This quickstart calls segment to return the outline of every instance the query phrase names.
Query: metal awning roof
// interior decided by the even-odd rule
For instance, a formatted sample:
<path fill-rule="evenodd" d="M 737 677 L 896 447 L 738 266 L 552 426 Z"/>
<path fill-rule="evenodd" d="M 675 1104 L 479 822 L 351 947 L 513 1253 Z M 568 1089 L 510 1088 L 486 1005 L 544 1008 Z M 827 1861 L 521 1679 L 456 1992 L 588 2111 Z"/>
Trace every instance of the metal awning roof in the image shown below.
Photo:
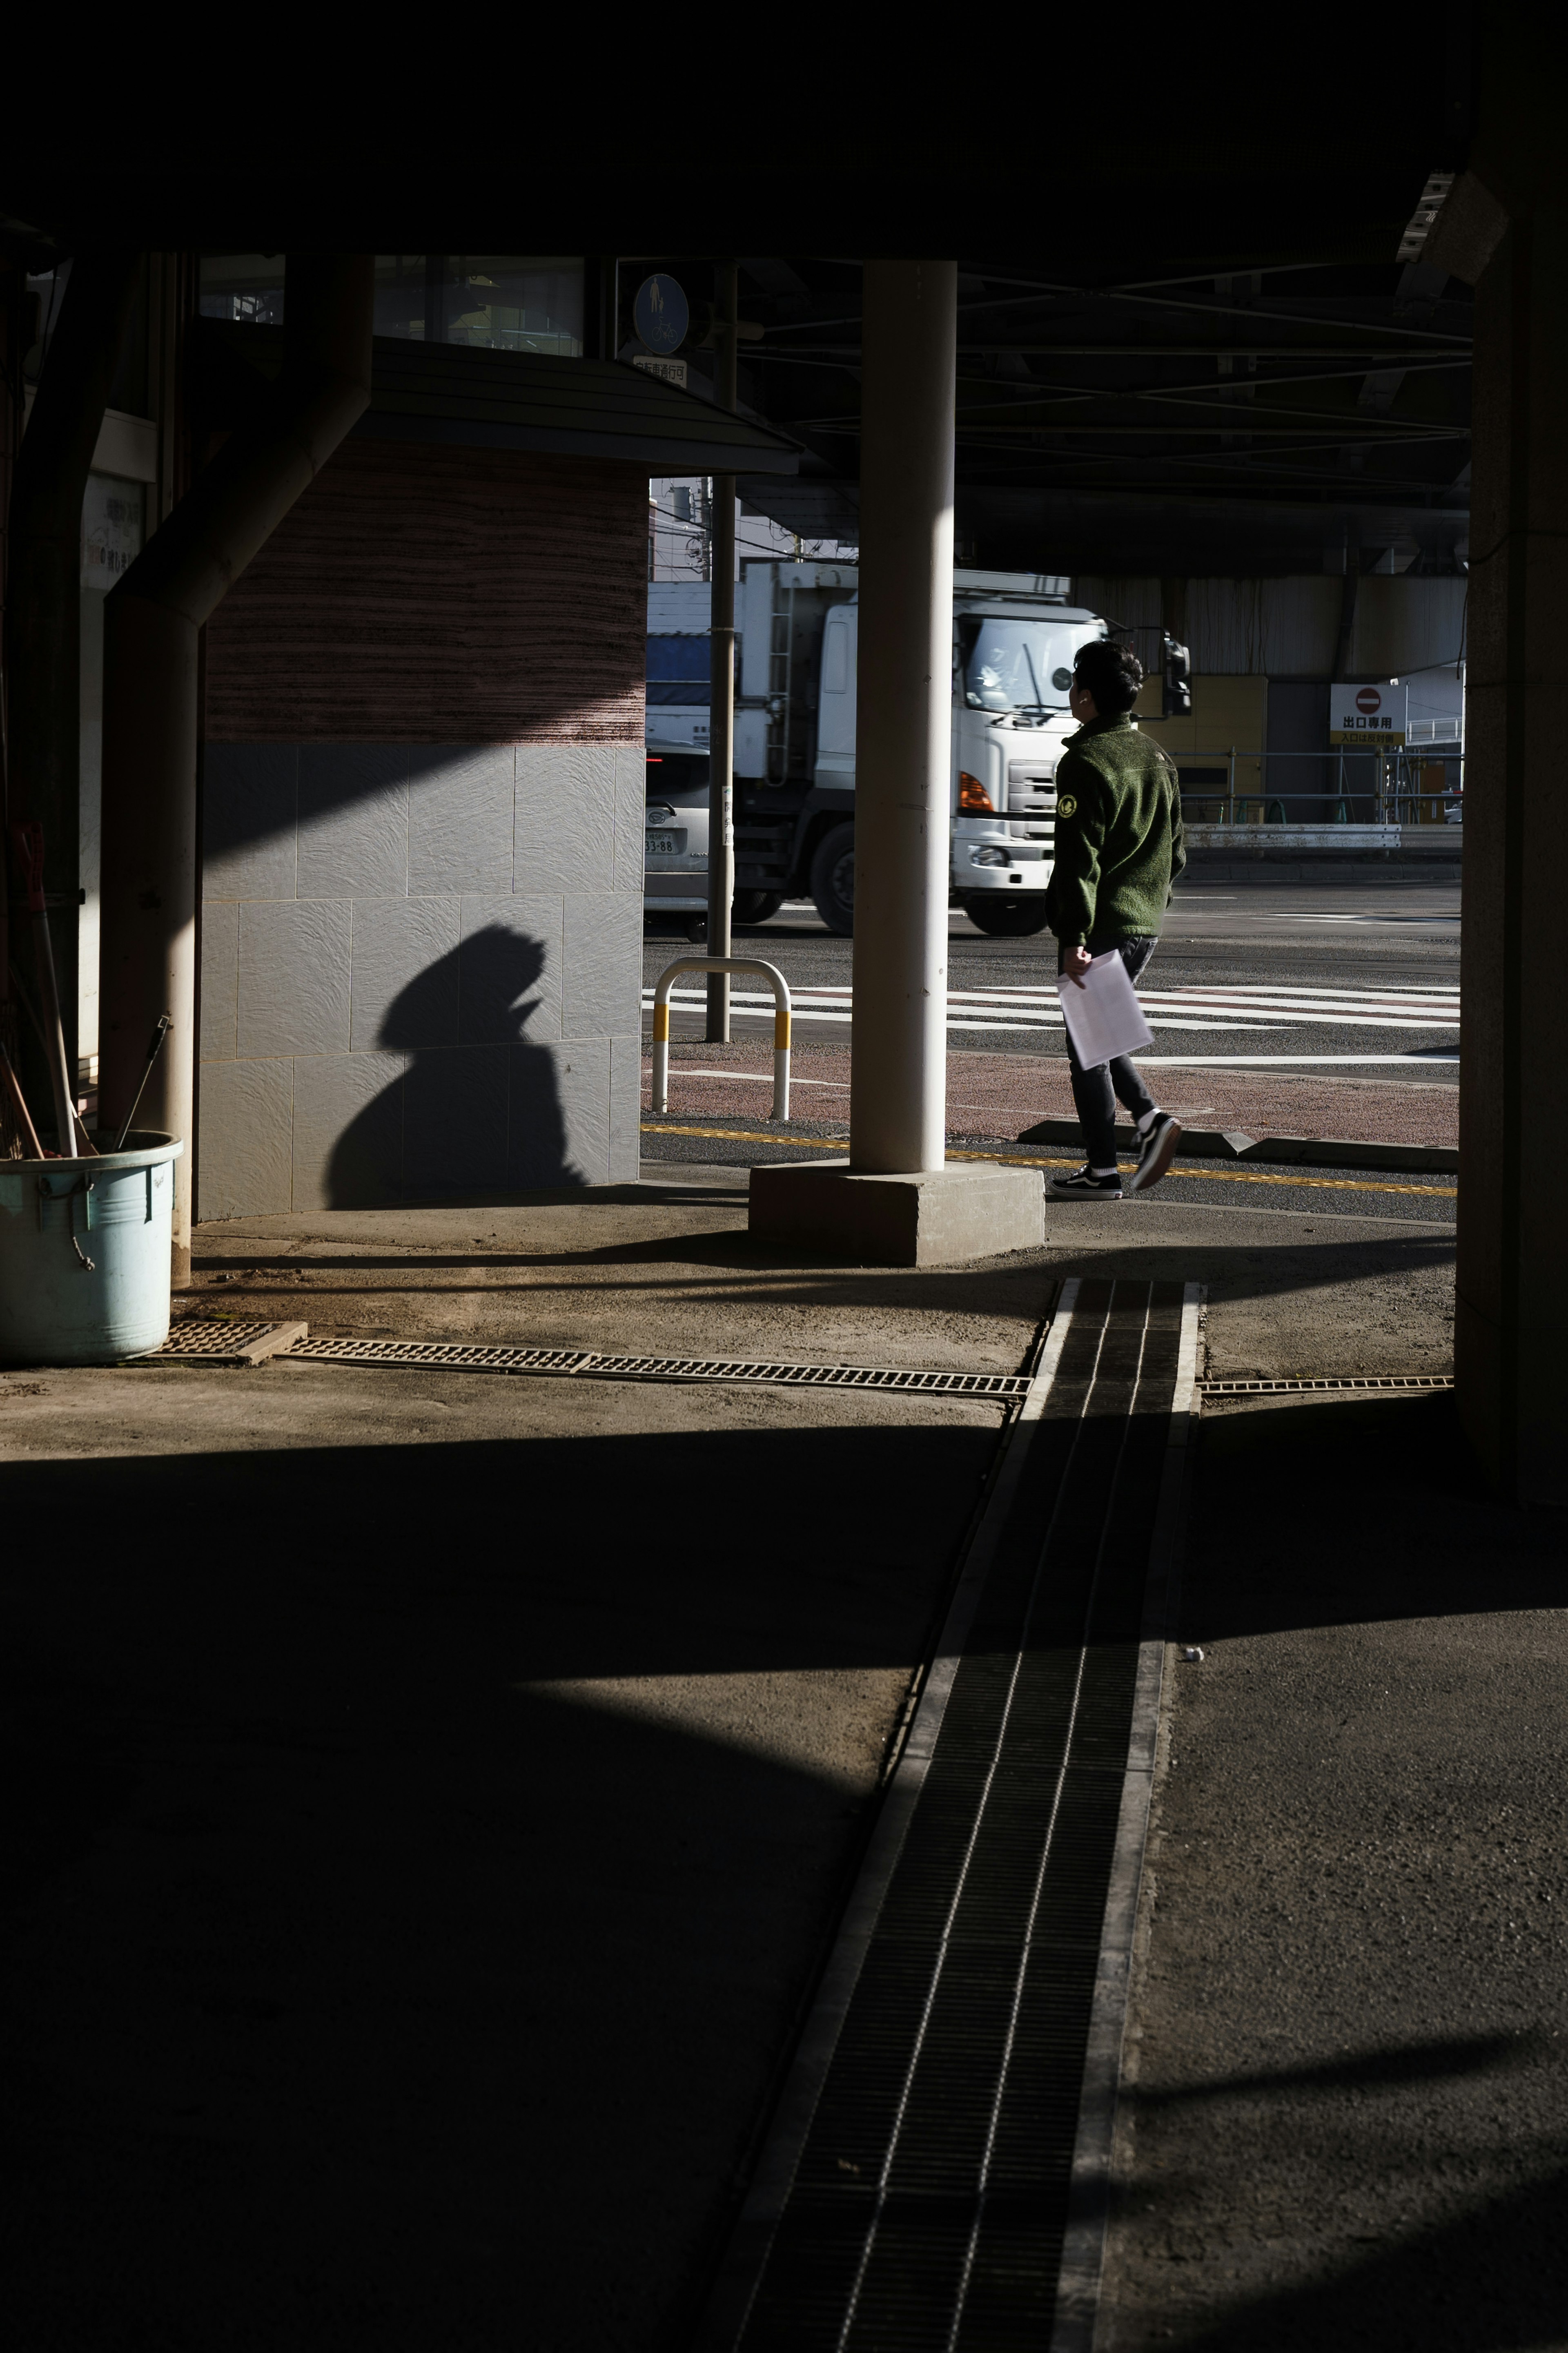
<path fill-rule="evenodd" d="M 720 409 L 711 403 L 623 362 L 587 360 L 377 337 L 374 344 L 372 406 L 354 430 L 359 436 L 516 448 L 554 454 L 627 459 L 665 473 L 732 472 L 793 475 L 798 466 L 799 444 L 779 433 Z"/>
<path fill-rule="evenodd" d="M 795 474 L 803 450 L 796 440 L 620 361 L 599 361 L 377 336 L 374 344 L 371 406 L 353 429 L 356 437 L 494 448 L 630 461 L 659 473 L 735 473 L 773 477 Z M 205 320 L 196 323 L 198 403 L 208 427 L 232 427 L 283 361 L 282 328 Z"/>

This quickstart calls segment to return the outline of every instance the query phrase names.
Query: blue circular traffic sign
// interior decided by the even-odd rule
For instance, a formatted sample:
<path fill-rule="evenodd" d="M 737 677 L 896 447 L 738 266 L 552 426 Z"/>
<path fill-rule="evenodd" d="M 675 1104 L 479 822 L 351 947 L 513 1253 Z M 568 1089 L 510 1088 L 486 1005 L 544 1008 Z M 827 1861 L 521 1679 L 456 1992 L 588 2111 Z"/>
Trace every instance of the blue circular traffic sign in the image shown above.
<path fill-rule="evenodd" d="M 689 322 L 689 306 L 683 290 L 675 280 L 660 272 L 647 278 L 637 290 L 634 304 L 634 323 L 641 341 L 651 353 L 673 353 L 686 338 Z"/>

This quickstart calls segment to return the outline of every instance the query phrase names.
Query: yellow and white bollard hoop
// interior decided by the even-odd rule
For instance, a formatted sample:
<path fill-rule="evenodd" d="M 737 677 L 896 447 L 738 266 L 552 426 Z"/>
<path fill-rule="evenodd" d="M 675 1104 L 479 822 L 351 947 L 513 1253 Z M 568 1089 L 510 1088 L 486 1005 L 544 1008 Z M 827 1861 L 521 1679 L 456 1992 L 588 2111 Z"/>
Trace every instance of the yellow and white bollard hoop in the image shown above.
<path fill-rule="evenodd" d="M 669 993 L 675 978 L 684 972 L 759 974 L 768 980 L 774 997 L 773 1101 L 770 1119 L 786 1123 L 789 1117 L 792 1000 L 787 982 L 776 966 L 760 960 L 695 957 L 679 959 L 661 974 L 655 985 L 652 1031 L 651 1113 L 663 1116 L 668 1111 L 669 1019 Z"/>

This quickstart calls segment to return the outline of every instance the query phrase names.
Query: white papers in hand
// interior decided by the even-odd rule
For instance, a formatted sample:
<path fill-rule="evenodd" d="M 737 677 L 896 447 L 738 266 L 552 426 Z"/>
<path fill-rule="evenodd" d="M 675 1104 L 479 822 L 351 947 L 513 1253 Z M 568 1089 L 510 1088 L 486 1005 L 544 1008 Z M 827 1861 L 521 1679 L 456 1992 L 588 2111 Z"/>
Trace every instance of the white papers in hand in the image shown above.
<path fill-rule="evenodd" d="M 1057 981 L 1068 1035 L 1081 1065 L 1087 1069 L 1152 1045 L 1153 1039 L 1120 953 L 1113 949 L 1092 959 L 1079 987 L 1063 974 Z"/>

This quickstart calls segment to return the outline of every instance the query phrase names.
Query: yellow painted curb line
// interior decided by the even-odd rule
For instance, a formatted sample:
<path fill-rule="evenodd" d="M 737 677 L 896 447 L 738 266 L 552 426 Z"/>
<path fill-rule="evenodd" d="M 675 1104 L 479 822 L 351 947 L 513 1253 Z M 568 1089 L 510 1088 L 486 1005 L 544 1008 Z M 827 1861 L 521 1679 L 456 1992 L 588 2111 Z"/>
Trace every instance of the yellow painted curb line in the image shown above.
<path fill-rule="evenodd" d="M 1456 1198 L 1458 1187 L 1364 1179 L 1331 1178 L 1237 1170 L 1194 1169 L 1184 1166 L 1176 1174 L 1202 1181 L 1224 1181 L 1323 1189 L 1348 1189 Z M 662 1123 L 643 1123 L 643 1132 L 721 1140 L 771 1144 L 790 1148 L 823 1150 L 843 1154 L 847 1139 L 816 1139 L 763 1134 L 729 1129 L 668 1125 Z M 1080 1166 L 1082 1158 L 1041 1158 L 1003 1154 L 949 1150 L 948 1160 L 986 1162 L 1046 1168 Z"/>

